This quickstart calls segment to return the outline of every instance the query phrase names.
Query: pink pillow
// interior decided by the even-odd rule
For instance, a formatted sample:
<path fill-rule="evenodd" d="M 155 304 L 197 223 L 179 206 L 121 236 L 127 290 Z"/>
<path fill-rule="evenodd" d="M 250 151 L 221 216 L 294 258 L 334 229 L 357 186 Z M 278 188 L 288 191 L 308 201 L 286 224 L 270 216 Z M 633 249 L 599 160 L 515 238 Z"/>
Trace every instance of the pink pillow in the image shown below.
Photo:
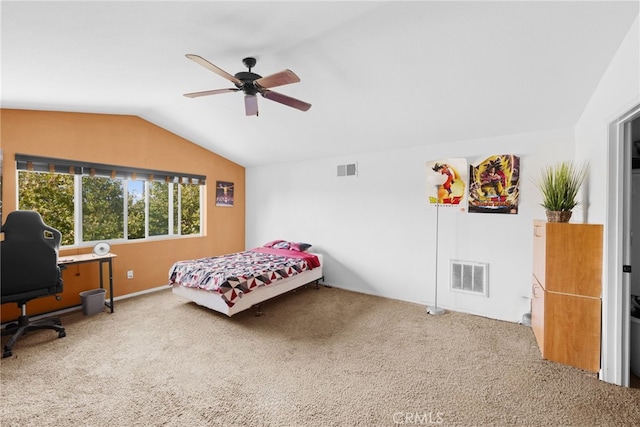
<path fill-rule="evenodd" d="M 312 246 L 311 244 L 299 242 L 291 242 L 280 239 L 264 243 L 263 247 L 279 249 L 286 249 L 300 252 L 304 252 Z"/>
<path fill-rule="evenodd" d="M 277 244 L 281 242 L 284 242 L 284 240 L 280 239 L 276 240 L 274 240 L 266 243 L 262 246 L 264 247 L 271 248 L 275 246 Z"/>

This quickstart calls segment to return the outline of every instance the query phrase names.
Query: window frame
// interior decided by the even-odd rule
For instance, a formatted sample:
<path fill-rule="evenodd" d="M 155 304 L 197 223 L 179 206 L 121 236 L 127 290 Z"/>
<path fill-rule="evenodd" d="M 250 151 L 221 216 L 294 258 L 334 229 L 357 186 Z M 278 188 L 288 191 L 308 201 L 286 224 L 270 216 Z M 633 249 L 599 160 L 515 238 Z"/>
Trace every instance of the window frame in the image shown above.
<path fill-rule="evenodd" d="M 23 172 L 65 174 L 74 176 L 73 191 L 73 209 L 74 243 L 61 247 L 66 248 L 93 246 L 97 241 L 107 241 L 113 244 L 129 243 L 181 238 L 198 237 L 203 235 L 203 221 L 205 213 L 204 198 L 204 189 L 206 185 L 206 176 L 187 173 L 180 173 L 113 165 L 68 160 L 20 154 L 16 154 L 16 206 L 20 206 L 20 196 L 21 192 L 19 174 Z M 84 240 L 83 225 L 83 185 L 82 181 L 84 177 L 101 177 L 121 181 L 123 201 L 123 237 L 119 238 L 95 240 Z M 182 234 L 182 227 L 179 218 L 174 218 L 174 201 L 172 195 L 175 190 L 178 194 L 179 206 L 182 202 L 182 185 L 198 185 L 199 227 L 198 233 L 190 234 Z M 167 208 L 168 217 L 167 234 L 159 235 L 149 235 L 150 182 L 158 182 L 166 184 L 168 193 Z M 128 235 L 128 211 L 129 185 L 130 181 L 143 181 L 144 201 L 144 237 L 131 239 Z M 178 222 L 177 230 L 173 225 Z"/>

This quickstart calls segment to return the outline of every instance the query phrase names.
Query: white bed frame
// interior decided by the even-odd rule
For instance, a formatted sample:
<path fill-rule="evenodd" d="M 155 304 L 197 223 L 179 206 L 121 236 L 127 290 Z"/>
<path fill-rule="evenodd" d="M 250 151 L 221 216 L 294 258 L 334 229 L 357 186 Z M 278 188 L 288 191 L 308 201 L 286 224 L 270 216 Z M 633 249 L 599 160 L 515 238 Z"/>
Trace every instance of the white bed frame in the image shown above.
<path fill-rule="evenodd" d="M 318 254 L 314 253 L 320 261 L 321 266 L 315 268 L 285 279 L 279 280 L 268 285 L 257 288 L 248 293 L 242 295 L 231 308 L 229 307 L 219 293 L 196 288 L 187 287 L 176 284 L 172 286 L 172 292 L 197 304 L 206 307 L 224 314 L 230 317 L 235 314 L 250 308 L 272 298 L 310 283 L 317 282 L 323 278 L 323 261 L 322 254 Z M 257 315 L 261 314 L 259 308 Z"/>

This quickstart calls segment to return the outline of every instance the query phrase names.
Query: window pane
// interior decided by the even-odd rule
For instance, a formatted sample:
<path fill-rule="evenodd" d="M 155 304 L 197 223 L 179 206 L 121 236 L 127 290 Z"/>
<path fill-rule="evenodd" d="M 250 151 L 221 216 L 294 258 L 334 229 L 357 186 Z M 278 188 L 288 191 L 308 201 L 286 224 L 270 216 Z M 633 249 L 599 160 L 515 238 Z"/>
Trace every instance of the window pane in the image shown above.
<path fill-rule="evenodd" d="M 181 188 L 181 234 L 183 235 L 200 234 L 200 186 L 192 184 L 180 184 Z"/>
<path fill-rule="evenodd" d="M 122 181 L 99 177 L 92 177 L 84 176 L 82 179 L 82 207 L 83 241 L 92 241 L 124 238 L 124 199 Z"/>
<path fill-rule="evenodd" d="M 24 171 L 18 171 L 18 210 L 35 210 L 39 212 L 45 223 L 61 232 L 62 236 L 61 245 L 74 245 L 74 176 L 67 174 L 43 173 Z"/>
<path fill-rule="evenodd" d="M 128 210 L 127 225 L 128 239 L 140 239 L 145 237 L 145 190 L 144 181 L 138 180 L 127 180 L 128 202 Z"/>
<path fill-rule="evenodd" d="M 154 181 L 149 183 L 149 236 L 152 236 L 169 235 L 169 184 L 160 182 Z"/>
<path fill-rule="evenodd" d="M 173 235 L 179 235 L 180 216 L 179 213 L 179 203 L 178 184 L 172 185 L 173 207 Z"/>

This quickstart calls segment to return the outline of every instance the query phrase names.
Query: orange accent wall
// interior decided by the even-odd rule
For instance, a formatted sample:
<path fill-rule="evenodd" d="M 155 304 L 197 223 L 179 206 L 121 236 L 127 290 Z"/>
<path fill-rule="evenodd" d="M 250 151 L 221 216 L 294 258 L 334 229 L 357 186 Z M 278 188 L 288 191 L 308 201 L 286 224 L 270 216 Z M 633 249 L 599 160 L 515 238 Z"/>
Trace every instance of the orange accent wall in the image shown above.
<path fill-rule="evenodd" d="M 237 164 L 136 116 L 5 109 L 0 109 L 0 147 L 3 151 L 2 180 L 2 224 L 9 212 L 17 209 L 15 153 L 125 166 L 205 175 L 207 180 L 204 211 L 203 236 L 168 239 L 149 242 L 131 242 L 112 245 L 111 252 L 117 255 L 113 264 L 114 298 L 168 284 L 168 270 L 175 261 L 223 254 L 244 250 L 245 232 L 245 168 Z M 63 274 L 64 288 L 61 301 L 48 297 L 31 301 L 27 306 L 28 314 L 33 315 L 81 304 L 79 292 L 99 287 L 98 263 L 71 265 Z M 215 184 L 217 180 L 234 182 L 234 207 L 215 207 Z M 5 322 L 17 318 L 19 311 L 16 304 L 2 304 L 1 321 Z M 60 250 L 60 256 L 92 252 L 92 247 Z M 126 279 L 127 270 L 134 270 L 134 279 Z M 108 283 L 105 270 L 105 288 Z"/>

